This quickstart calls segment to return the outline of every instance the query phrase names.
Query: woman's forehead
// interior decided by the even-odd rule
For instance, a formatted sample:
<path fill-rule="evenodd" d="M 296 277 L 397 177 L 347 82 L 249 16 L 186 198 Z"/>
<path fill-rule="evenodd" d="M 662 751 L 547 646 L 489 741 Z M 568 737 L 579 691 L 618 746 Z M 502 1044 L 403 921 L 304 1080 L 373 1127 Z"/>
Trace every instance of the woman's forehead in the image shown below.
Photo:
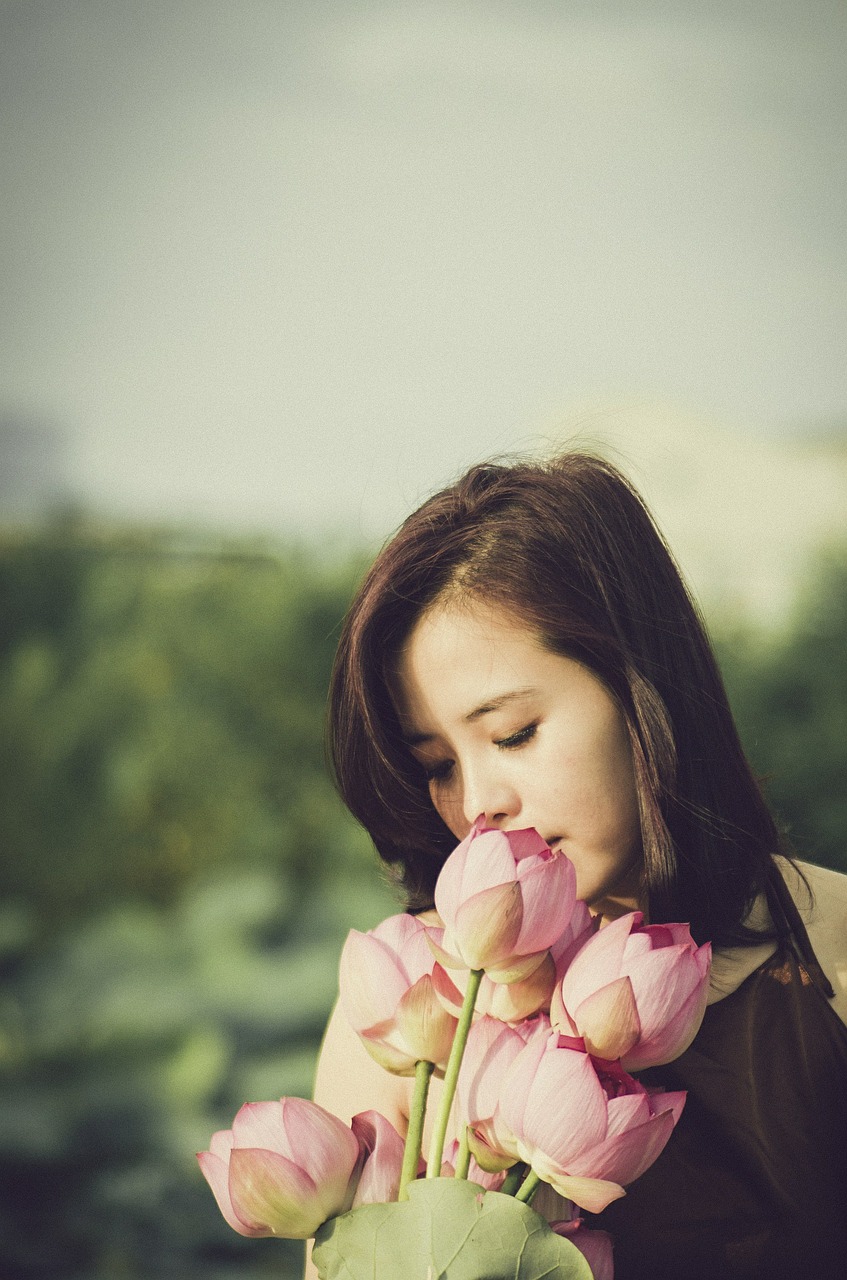
<path fill-rule="evenodd" d="M 400 652 L 392 692 L 404 732 L 410 741 L 428 736 L 428 726 L 445 718 L 469 723 L 507 705 L 528 700 L 548 676 L 551 654 L 541 643 L 536 632 L 501 607 L 481 604 L 469 607 L 438 606 L 426 611 L 416 624 Z"/>

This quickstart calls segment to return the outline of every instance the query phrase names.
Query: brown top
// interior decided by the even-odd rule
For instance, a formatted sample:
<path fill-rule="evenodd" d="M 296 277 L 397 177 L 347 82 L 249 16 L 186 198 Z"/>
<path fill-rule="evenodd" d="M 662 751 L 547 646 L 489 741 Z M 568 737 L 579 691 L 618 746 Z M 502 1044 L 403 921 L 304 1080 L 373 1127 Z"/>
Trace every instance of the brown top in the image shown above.
<path fill-rule="evenodd" d="M 676 1129 L 659 1160 L 592 1224 L 612 1231 L 615 1243 L 615 1280 L 777 1280 L 807 1276 L 816 1280 L 844 1280 L 847 1275 L 847 1028 L 832 1009 L 822 986 L 787 947 L 771 956 L 732 993 L 709 1007 L 693 1045 L 673 1063 L 640 1073 L 643 1083 L 688 1090 L 688 1100 Z"/>

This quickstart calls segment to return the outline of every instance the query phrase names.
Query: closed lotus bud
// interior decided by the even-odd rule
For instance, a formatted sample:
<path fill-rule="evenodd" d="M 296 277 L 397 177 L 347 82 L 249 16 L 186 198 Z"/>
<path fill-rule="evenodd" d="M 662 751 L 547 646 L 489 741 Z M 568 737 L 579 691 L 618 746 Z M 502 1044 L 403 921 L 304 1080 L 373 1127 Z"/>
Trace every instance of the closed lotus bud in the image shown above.
<path fill-rule="evenodd" d="M 368 933 L 351 930 L 343 948 L 340 963 L 340 1002 L 348 1020 L 373 1058 L 388 1071 L 400 1075 L 413 1075 L 417 1061 L 431 1061 L 443 1073 L 458 1022 L 438 998 L 433 985 L 434 956 L 427 940 L 430 930 L 416 917 L 405 913 L 390 917 Z"/>
<path fill-rule="evenodd" d="M 599 1212 L 624 1193 L 624 1186 L 639 1176 L 654 1161 L 664 1147 L 680 1115 L 685 1095 L 680 1093 L 651 1093 L 620 1069 L 607 1080 L 599 1074 L 589 1054 L 559 1045 L 556 1038 L 535 1037 L 520 1051 L 507 1072 L 494 1124 L 501 1144 L 562 1195 L 590 1212 Z"/>
<path fill-rule="evenodd" d="M 602 1059 L 619 1059 L 627 1072 L 663 1064 L 679 1056 L 693 1040 L 701 1024 L 707 1001 L 711 956 L 711 945 L 695 946 L 687 924 L 642 925 L 642 914 L 634 911 L 613 921 L 591 936 L 571 960 L 551 1000 L 551 1021 L 562 1035 L 582 1038 L 587 1051 Z"/>
<path fill-rule="evenodd" d="M 550 949 L 567 929 L 576 903 L 575 868 L 564 854 L 552 851 L 534 829 L 511 831 L 489 830 L 477 823 L 444 863 L 435 886 L 435 904 L 446 930 L 437 956 L 444 966 L 486 971 L 495 981 L 506 983 L 524 980 L 541 964 Z"/>
<path fill-rule="evenodd" d="M 364 1159 L 364 1163 L 352 1203 L 353 1209 L 360 1205 L 396 1201 L 398 1192 L 404 1152 L 404 1141 L 390 1122 L 379 1112 L 372 1110 L 354 1116 L 351 1123 L 352 1131 L 359 1141 Z"/>
<path fill-rule="evenodd" d="M 277 1102 L 248 1103 L 241 1107 L 230 1130 L 214 1133 L 208 1151 L 198 1154 L 198 1160 L 226 1221 L 241 1235 L 257 1237 L 310 1238 L 326 1220 L 350 1208 L 356 1188 L 363 1158 L 360 1143 L 349 1126 L 317 1104 L 300 1098 L 283 1098 Z"/>
<path fill-rule="evenodd" d="M 583 1254 L 591 1269 L 593 1280 L 614 1280 L 613 1249 L 612 1237 L 608 1232 L 585 1227 L 580 1216 L 567 1221 L 551 1222 L 551 1229 L 556 1233 L 570 1240 Z"/>

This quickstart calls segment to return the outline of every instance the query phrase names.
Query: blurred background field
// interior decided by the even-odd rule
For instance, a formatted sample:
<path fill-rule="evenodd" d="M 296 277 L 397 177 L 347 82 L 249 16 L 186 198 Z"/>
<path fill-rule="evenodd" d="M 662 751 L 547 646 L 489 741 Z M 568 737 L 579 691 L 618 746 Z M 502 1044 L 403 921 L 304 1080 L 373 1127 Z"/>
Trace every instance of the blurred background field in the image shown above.
<path fill-rule="evenodd" d="M 357 833 L 334 797 L 323 763 L 322 718 L 328 667 L 355 566 L 326 563 L 306 552 L 125 529 L 109 531 L 67 517 L 41 529 L 5 534 L 0 551 L 2 614 L 0 820 L 3 855 L 0 939 L 4 982 L 0 1020 L 0 1276 L 226 1276 L 298 1265 L 301 1247 L 243 1241 L 224 1225 L 192 1158 L 245 1100 L 310 1093 L 315 1050 L 334 995 L 338 948 L 349 926 L 368 927 L 392 907 Z"/>
<path fill-rule="evenodd" d="M 784 0 L 765 7 L 736 0 L 568 0 L 290 0 L 0 0 L 0 1121 L 0 1280 L 228 1280 L 299 1275 L 301 1246 L 240 1239 L 224 1225 L 193 1158 L 243 1101 L 308 1091 L 346 929 L 368 926 L 394 907 L 366 841 L 337 802 L 323 764 L 323 699 L 338 627 L 361 567 L 408 510 L 475 460 L 574 444 L 608 450 L 643 490 L 705 609 L 748 750 L 800 855 L 847 872 L 847 361 L 847 248 L 844 227 L 847 12 L 841 0 Z"/>

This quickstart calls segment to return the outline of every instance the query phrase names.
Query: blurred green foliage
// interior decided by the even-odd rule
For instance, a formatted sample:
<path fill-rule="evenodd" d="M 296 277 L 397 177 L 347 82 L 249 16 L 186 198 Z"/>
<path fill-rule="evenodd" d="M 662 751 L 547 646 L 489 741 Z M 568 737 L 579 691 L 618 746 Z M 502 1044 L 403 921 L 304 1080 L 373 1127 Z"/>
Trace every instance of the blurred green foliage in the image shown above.
<path fill-rule="evenodd" d="M 0 1276 L 219 1277 L 300 1273 L 301 1246 L 244 1241 L 225 1226 L 193 1160 L 215 1129 L 228 1126 L 243 1100 L 310 1093 L 316 1051 L 335 992 L 337 956 L 348 927 L 369 927 L 396 906 L 376 873 L 369 842 L 344 811 L 326 775 L 322 731 L 326 688 L 338 630 L 359 565 L 354 558 L 134 530 L 106 532 L 77 519 L 7 535 L 0 550 L 0 973 Z"/>
<path fill-rule="evenodd" d="M 718 636 L 717 651 L 744 746 L 797 856 L 847 874 L 847 552 L 831 552 L 821 559 L 817 573 L 810 578 L 785 628 L 760 634 L 728 627 Z"/>
<path fill-rule="evenodd" d="M 166 909 L 136 902 L 114 907 L 64 931 L 20 963 L 22 932 L 11 911 L 0 913 L 6 975 L 0 1018 L 0 1269 L 2 1277 L 207 1277 L 211 1280 L 254 1274 L 297 1277 L 303 1265 L 299 1243 L 243 1240 L 225 1225 L 193 1159 L 216 1129 L 227 1128 L 243 1101 L 310 1093 L 318 1042 L 335 994 L 337 956 L 348 926 L 368 928 L 391 909 L 390 902 L 348 878 L 308 899 L 287 898 L 276 875 L 256 869 L 215 876 Z"/>
<path fill-rule="evenodd" d="M 71 519 L 37 531 L 9 533 L 0 544 L 0 1046 L 0 1277 L 81 1280 L 213 1280 L 301 1274 L 300 1245 L 241 1239 L 225 1225 L 193 1159 L 216 1128 L 227 1127 L 242 1101 L 309 1092 L 320 1033 L 334 996 L 338 953 L 348 927 L 367 928 L 394 907 L 364 837 L 344 812 L 326 776 L 322 740 L 324 696 L 338 628 L 361 561 L 356 557 L 134 530 L 107 531 Z M 718 647 L 746 745 L 802 855 L 846 871 L 845 765 L 847 709 L 847 559 L 832 559 L 786 631 L 762 636 L 723 626 Z"/>
<path fill-rule="evenodd" d="M 21 895 L 51 925 L 126 897 L 167 904 L 187 885 L 215 867 L 275 864 L 293 883 L 311 883 L 361 857 L 366 842 L 352 837 L 325 772 L 321 728 L 327 677 L 356 566 L 328 564 L 302 550 L 274 551 L 131 532 L 108 536 L 71 522 L 32 538 L 10 538 L 0 550 L 0 717 L 6 729 L 0 745 L 0 875 L 6 894 Z"/>

